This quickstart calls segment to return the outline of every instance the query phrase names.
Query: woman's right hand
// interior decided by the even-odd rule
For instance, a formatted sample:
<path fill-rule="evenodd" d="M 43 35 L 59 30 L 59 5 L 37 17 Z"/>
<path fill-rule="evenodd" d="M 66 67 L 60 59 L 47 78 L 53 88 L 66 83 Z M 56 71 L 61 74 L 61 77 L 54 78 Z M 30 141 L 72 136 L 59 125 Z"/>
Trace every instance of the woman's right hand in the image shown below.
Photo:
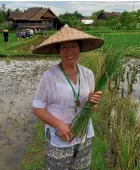
<path fill-rule="evenodd" d="M 56 129 L 58 133 L 62 140 L 70 142 L 72 141 L 72 135 L 73 137 L 71 130 L 71 126 L 70 125 L 65 123 L 66 122 L 60 121 L 57 126 Z"/>

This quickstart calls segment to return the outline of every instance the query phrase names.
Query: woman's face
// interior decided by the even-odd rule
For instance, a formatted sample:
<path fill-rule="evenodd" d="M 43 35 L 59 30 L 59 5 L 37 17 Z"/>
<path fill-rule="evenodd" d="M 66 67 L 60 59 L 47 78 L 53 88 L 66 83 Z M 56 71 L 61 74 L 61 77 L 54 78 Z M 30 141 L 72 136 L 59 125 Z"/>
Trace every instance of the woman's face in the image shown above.
<path fill-rule="evenodd" d="M 69 64 L 75 64 L 77 61 L 79 57 L 80 52 L 80 48 L 78 42 L 76 41 L 68 41 L 70 42 L 66 42 L 60 43 L 60 56 L 63 62 L 65 62 Z"/>

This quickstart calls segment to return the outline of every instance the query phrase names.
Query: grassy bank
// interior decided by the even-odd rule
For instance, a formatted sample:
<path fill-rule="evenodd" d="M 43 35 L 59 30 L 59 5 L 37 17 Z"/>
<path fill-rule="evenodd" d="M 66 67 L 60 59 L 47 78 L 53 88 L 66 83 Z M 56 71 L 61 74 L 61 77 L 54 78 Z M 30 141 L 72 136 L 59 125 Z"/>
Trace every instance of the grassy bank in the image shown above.
<path fill-rule="evenodd" d="M 1 43 L 0 50 L 0 57 L 27 57 L 28 59 L 28 55 L 30 57 L 37 57 L 35 56 L 44 57 L 42 56 L 46 57 L 46 55 L 42 55 L 38 54 L 39 55 L 32 54 L 32 52 L 30 48 L 31 45 L 39 44 L 48 37 L 44 36 L 36 35 L 35 37 L 28 39 L 26 39 L 22 41 L 17 41 L 16 38 L 16 34 L 14 33 L 10 33 L 9 36 L 9 40 L 8 44 L 5 45 L 4 41 L 3 40 L 3 36 L 1 32 L 0 37 L 0 45 Z M 48 35 L 49 36 L 51 36 L 53 33 L 51 30 Z"/>
<path fill-rule="evenodd" d="M 23 169 L 26 170 L 43 170 L 45 166 L 45 140 L 46 140 L 44 136 L 44 127 L 42 123 L 40 122 L 39 122 L 35 124 L 33 128 L 34 128 L 34 133 L 31 144 L 27 147 L 27 150 L 25 158 L 22 163 L 23 165 Z"/>
<path fill-rule="evenodd" d="M 1 33 L 0 36 L 0 44 L 1 42 L 0 51 L 0 57 L 8 57 L 19 56 L 23 56 L 30 55 L 32 54 L 31 51 L 16 51 L 15 48 L 23 46 L 26 44 L 32 43 L 33 42 L 37 40 L 38 38 L 38 36 L 34 37 L 31 39 L 26 40 L 22 41 L 17 41 L 16 38 L 15 33 L 11 33 L 10 35 L 8 44 L 5 45 L 4 41 L 3 43 L 3 38 Z"/>

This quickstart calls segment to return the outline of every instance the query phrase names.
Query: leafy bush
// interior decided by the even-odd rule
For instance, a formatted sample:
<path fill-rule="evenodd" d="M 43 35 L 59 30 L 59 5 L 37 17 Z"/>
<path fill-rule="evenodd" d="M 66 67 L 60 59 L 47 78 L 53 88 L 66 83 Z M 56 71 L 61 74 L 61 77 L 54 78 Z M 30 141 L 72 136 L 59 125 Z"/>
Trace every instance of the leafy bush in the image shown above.
<path fill-rule="evenodd" d="M 7 23 L 9 22 L 2 22 L 4 23 L 0 24 L 0 30 L 6 29 L 11 30 L 12 30 L 12 25 L 10 24 Z"/>

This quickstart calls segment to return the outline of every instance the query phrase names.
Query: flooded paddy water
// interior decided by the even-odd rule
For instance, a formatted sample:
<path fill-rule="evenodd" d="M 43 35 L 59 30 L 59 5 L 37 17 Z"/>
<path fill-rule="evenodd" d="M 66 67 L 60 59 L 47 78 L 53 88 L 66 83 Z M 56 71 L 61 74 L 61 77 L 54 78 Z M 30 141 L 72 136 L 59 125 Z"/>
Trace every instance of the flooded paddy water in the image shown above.
<path fill-rule="evenodd" d="M 0 161 L 0 170 L 21 170 L 20 166 L 20 162 L 24 154 L 25 148 L 30 140 L 32 135 L 32 125 L 36 122 L 36 118 L 32 113 L 32 102 L 34 95 L 35 90 L 41 75 L 45 71 L 54 64 L 58 63 L 58 61 L 37 60 L 33 61 L 21 61 L 13 60 L 8 63 L 5 61 L 0 61 L 0 154 L 1 152 Z M 123 76 L 118 82 L 118 88 L 120 96 L 125 97 L 129 94 L 131 94 L 131 98 L 137 102 L 140 102 L 140 60 L 132 59 L 127 66 Z"/>
<path fill-rule="evenodd" d="M 0 154 L 1 152 L 0 161 L 0 170 L 20 170 L 20 160 L 22 159 L 25 149 L 25 147 L 30 140 L 32 133 L 32 126 L 36 120 L 32 113 L 32 102 L 37 84 L 43 72 L 47 70 L 50 66 L 56 63 L 55 61 L 39 60 L 41 61 L 14 61 L 14 60 L 8 63 L 4 61 L 0 61 Z"/>

